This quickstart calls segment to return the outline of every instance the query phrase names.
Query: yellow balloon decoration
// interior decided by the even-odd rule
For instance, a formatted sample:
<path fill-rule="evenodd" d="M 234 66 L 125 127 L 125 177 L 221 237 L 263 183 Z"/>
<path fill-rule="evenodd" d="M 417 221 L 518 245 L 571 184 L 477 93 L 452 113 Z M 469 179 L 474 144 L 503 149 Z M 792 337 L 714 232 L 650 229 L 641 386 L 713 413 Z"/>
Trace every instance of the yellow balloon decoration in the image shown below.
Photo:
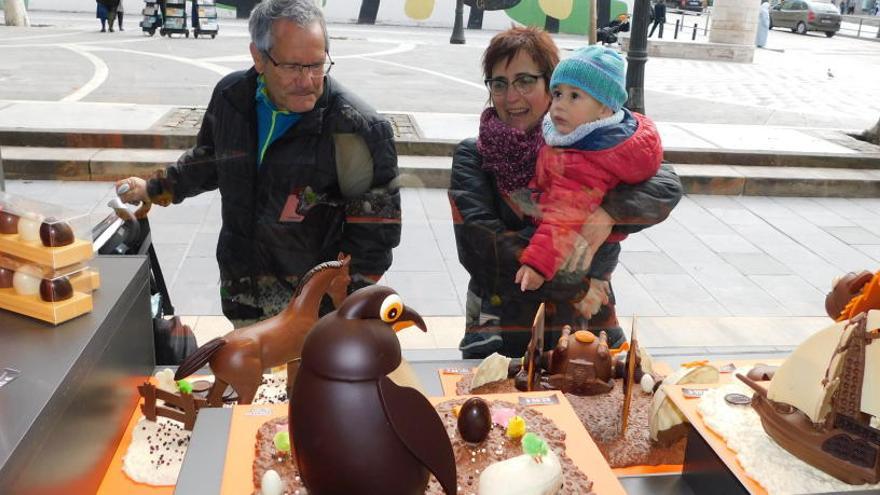
<path fill-rule="evenodd" d="M 574 0 L 539 0 L 539 5 L 546 15 L 562 20 L 562 19 L 566 19 L 572 14 Z"/>
<path fill-rule="evenodd" d="M 404 9 L 407 16 L 415 20 L 424 20 L 430 17 L 433 11 L 435 0 L 406 0 Z"/>

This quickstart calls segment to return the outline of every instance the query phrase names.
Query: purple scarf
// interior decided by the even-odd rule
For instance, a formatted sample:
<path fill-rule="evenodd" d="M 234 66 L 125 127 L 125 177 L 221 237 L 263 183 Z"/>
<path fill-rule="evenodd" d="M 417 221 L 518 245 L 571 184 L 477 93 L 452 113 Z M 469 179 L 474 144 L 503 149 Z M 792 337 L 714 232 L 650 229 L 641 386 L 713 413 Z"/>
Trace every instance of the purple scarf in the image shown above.
<path fill-rule="evenodd" d="M 509 126 L 501 121 L 495 109 L 490 107 L 483 111 L 480 120 L 479 136 L 477 142 L 477 149 L 482 157 L 482 168 L 495 175 L 497 184 L 500 192 L 507 193 L 526 187 L 534 175 L 538 152 L 544 144 L 541 126 L 537 125 L 532 130 L 524 132 Z"/>

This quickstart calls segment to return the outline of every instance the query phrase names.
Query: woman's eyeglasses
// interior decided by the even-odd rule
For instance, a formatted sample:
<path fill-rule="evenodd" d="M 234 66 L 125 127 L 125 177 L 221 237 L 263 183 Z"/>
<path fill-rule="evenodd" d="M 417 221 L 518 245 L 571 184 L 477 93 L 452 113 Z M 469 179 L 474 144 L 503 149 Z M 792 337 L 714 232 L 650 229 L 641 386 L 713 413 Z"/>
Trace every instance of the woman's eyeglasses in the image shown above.
<path fill-rule="evenodd" d="M 521 95 L 525 96 L 533 91 L 539 80 L 543 78 L 543 74 L 522 74 L 515 78 L 510 84 L 506 78 L 493 78 L 484 80 L 485 84 L 492 95 L 498 96 L 505 95 L 510 85 Z"/>
<path fill-rule="evenodd" d="M 326 53 L 327 58 L 323 63 L 314 64 L 278 63 L 266 50 L 264 53 L 269 60 L 281 73 L 290 77 L 302 77 L 307 74 L 313 78 L 322 77 L 330 72 L 331 68 L 335 64 L 330 57 L 329 53 Z"/>

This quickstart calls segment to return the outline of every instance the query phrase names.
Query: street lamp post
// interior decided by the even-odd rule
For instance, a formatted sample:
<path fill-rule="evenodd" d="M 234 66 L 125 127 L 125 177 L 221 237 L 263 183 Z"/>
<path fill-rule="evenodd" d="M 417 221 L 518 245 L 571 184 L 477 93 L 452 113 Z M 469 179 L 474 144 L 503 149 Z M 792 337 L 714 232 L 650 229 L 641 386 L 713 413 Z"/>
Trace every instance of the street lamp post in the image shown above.
<path fill-rule="evenodd" d="M 463 0 L 457 0 L 456 2 L 454 26 L 450 41 L 451 44 L 465 44 L 466 40 L 465 39 L 463 25 Z"/>
<path fill-rule="evenodd" d="M 632 112 L 645 113 L 644 96 L 644 74 L 645 64 L 648 58 L 647 49 L 647 36 L 650 6 L 650 0 L 635 0 L 634 7 L 629 47 L 627 55 L 628 65 L 626 79 L 626 85 L 629 97 L 626 105 Z"/>

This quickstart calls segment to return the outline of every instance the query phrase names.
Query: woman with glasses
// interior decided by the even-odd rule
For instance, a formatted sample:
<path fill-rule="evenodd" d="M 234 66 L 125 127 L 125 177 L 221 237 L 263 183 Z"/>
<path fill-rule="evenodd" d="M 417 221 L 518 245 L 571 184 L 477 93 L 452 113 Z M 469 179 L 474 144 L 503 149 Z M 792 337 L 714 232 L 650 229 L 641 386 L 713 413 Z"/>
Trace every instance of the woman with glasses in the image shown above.
<path fill-rule="evenodd" d="M 558 274 L 535 291 L 523 292 L 515 281 L 522 253 L 535 231 L 534 217 L 539 214 L 532 204 L 527 186 L 534 176 L 538 151 L 544 144 L 541 123 L 551 103 L 550 78 L 559 59 L 558 50 L 550 36 L 535 28 L 516 27 L 496 35 L 484 53 L 482 67 L 489 93 L 489 105 L 481 114 L 479 136 L 462 141 L 454 152 L 450 192 L 459 260 L 470 275 L 466 305 L 466 332 L 460 346 L 464 358 L 482 358 L 496 351 L 511 357 L 521 357 L 525 352 L 536 311 L 541 302 L 545 302 L 545 349 L 554 346 L 563 325 L 568 324 L 597 333 L 607 331 L 609 344 L 620 346 L 626 339 L 616 317 L 614 296 L 610 281 L 620 250 L 620 243 L 603 241 L 612 233 L 633 233 L 664 220 L 681 197 L 681 182 L 671 169 L 664 165 L 652 179 L 637 185 L 620 185 L 607 193 L 601 206 L 589 218 L 582 232 L 582 242 L 577 242 Z"/>
<path fill-rule="evenodd" d="M 376 282 L 391 264 L 391 252 L 400 240 L 400 201 L 398 192 L 388 185 L 399 173 L 391 123 L 329 75 L 333 62 L 329 53 L 329 38 L 321 8 L 312 0 L 264 0 L 254 7 L 249 22 L 253 68 L 228 74 L 215 87 L 194 147 L 180 157 L 177 163 L 157 172 L 148 182 L 134 176 L 119 183 L 122 200 L 129 202 L 179 203 L 202 192 L 219 189 L 222 205 L 222 220 L 216 252 L 221 287 L 217 291 L 224 314 L 238 327 L 271 317 L 281 311 L 290 301 L 300 277 L 317 264 L 336 259 L 340 251 L 351 255 L 351 290 Z M 370 214 L 354 208 L 365 203 L 373 208 Z M 383 217 L 377 222 L 358 221 L 358 217 Z"/>

